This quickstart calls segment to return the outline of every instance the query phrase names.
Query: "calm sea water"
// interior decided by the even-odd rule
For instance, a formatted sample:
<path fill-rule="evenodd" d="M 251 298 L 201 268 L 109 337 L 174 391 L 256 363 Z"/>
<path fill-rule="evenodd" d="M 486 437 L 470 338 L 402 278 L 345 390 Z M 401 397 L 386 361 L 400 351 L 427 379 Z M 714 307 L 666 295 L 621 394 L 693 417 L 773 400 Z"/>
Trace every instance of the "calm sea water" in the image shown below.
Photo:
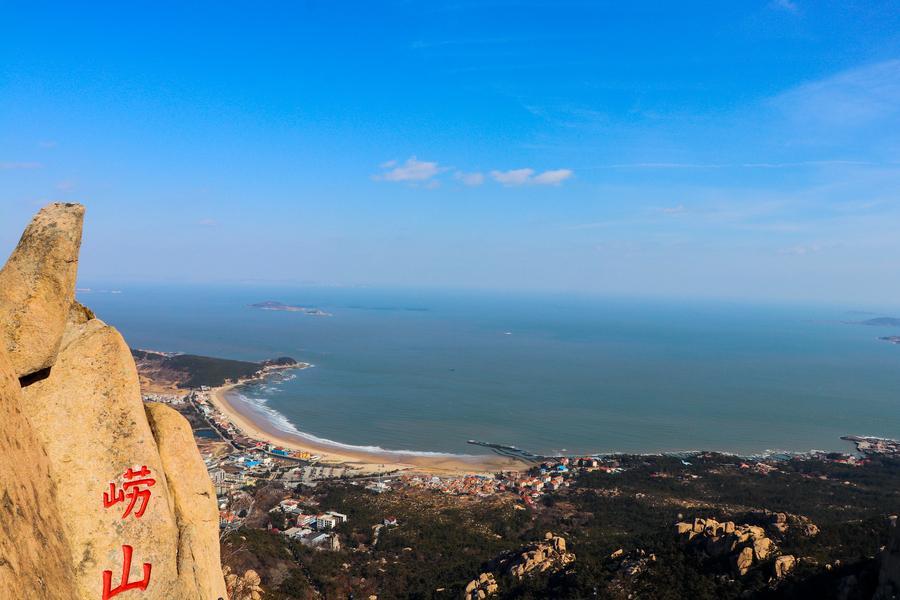
<path fill-rule="evenodd" d="M 771 450 L 848 449 L 840 435 L 861 434 L 900 437 L 900 347 L 876 339 L 900 331 L 845 324 L 868 316 L 846 312 L 853 307 L 785 307 L 542 296 L 332 288 L 232 288 L 124 287 L 121 294 L 93 292 L 78 295 L 106 321 L 118 327 L 132 346 L 251 360 L 287 355 L 316 365 L 287 379 L 245 386 L 240 392 L 262 413 L 318 437 L 353 445 L 405 450 L 478 453 L 468 439 L 510 444 L 537 452 L 671 451 L 703 448 L 750 453 Z M 334 315 L 326 317 L 252 309 L 248 304 L 266 300 L 318 307 Z"/>

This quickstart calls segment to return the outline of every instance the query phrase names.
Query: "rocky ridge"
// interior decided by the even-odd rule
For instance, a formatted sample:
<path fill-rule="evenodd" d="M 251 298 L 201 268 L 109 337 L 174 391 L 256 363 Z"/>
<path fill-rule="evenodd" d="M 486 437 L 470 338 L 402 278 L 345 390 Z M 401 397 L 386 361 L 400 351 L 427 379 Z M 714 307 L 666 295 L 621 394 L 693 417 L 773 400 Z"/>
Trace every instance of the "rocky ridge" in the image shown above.
<path fill-rule="evenodd" d="M 217 508 L 212 486 L 185 419 L 167 407 L 142 403 L 135 363 L 122 336 L 74 300 L 84 207 L 76 204 L 50 204 L 34 217 L 0 274 L 0 524 L 0 590 L 16 590 L 16 598 L 50 600 L 95 599 L 118 588 L 141 589 L 144 600 L 182 600 L 226 598 L 226 588 L 219 560 Z M 135 487 L 136 475 L 143 477 L 141 487 Z"/>

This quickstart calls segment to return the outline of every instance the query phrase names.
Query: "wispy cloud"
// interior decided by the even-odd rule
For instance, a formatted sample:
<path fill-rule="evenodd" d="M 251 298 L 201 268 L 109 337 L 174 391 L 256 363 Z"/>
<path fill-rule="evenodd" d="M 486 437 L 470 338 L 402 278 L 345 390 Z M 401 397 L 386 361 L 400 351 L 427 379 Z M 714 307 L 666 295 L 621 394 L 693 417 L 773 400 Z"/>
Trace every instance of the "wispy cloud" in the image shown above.
<path fill-rule="evenodd" d="M 37 169 L 42 167 L 42 164 L 37 162 L 0 162 L 0 170 L 20 170 Z"/>
<path fill-rule="evenodd" d="M 196 224 L 203 227 L 212 227 L 218 224 L 217 220 L 212 218 L 201 218 Z"/>
<path fill-rule="evenodd" d="M 38 142 L 38 147 L 45 149 L 52 149 L 58 147 L 58 142 L 54 140 L 45 140 Z"/>
<path fill-rule="evenodd" d="M 57 183 L 55 187 L 58 191 L 65 192 L 69 192 L 74 191 L 77 186 L 76 182 L 72 180 L 64 180 Z"/>
<path fill-rule="evenodd" d="M 659 209 L 659 213 L 660 212 L 667 215 L 674 215 L 683 213 L 686 211 L 686 207 L 682 204 L 677 204 L 679 205 L 668 207 L 663 207 Z"/>
<path fill-rule="evenodd" d="M 494 170 L 489 173 L 493 179 L 504 186 L 541 185 L 558 185 L 569 178 L 573 175 L 573 171 L 569 169 L 548 170 L 536 175 L 534 169 L 528 168 L 521 168 L 504 171 Z"/>
<path fill-rule="evenodd" d="M 467 173 L 459 171 L 455 173 L 454 177 L 465 185 L 470 186 L 479 186 L 483 184 L 485 179 L 484 175 L 479 172 Z"/>
<path fill-rule="evenodd" d="M 530 40 L 499 37 L 497 38 L 480 38 L 458 39 L 430 40 L 416 40 L 410 43 L 410 49 L 417 50 L 443 47 L 450 46 L 483 46 L 502 45 L 510 43 L 517 43 L 526 42 Z"/>
<path fill-rule="evenodd" d="M 798 245 L 780 249 L 778 253 L 783 255 L 802 256 L 818 253 L 824 249 L 822 244 L 812 244 Z"/>
<path fill-rule="evenodd" d="M 609 122 L 610 117 L 607 113 L 588 106 L 564 102 L 547 105 L 535 104 L 519 99 L 519 103 L 526 112 L 551 124 L 567 128 L 574 128 L 593 127 L 599 124 Z"/>
<path fill-rule="evenodd" d="M 729 165 L 714 163 L 690 163 L 668 162 L 638 162 L 634 163 L 616 163 L 592 166 L 588 169 L 715 169 L 724 167 Z"/>
<path fill-rule="evenodd" d="M 616 226 L 621 221 L 610 220 L 608 221 L 599 221 L 583 223 L 578 223 L 570 225 L 564 227 L 564 229 L 578 230 L 585 229 L 595 229 Z"/>
<path fill-rule="evenodd" d="M 771 8 L 787 12 L 794 14 L 799 14 L 800 8 L 797 2 L 790 0 L 772 0 L 769 5 Z"/>
<path fill-rule="evenodd" d="M 828 159 L 824 160 L 790 161 L 784 162 L 747 162 L 725 163 L 695 163 L 659 162 L 616 163 L 584 167 L 589 170 L 598 169 L 674 169 L 698 170 L 707 169 L 727 169 L 731 168 L 748 169 L 779 169 L 828 166 L 898 166 L 900 163 L 887 161 L 878 162 L 872 161 L 844 159 Z"/>
<path fill-rule="evenodd" d="M 770 103 L 799 121 L 844 128 L 868 124 L 900 115 L 900 58 L 843 71 L 830 77 L 798 86 L 775 97 Z"/>
<path fill-rule="evenodd" d="M 381 180 L 395 182 L 423 182 L 431 179 L 446 169 L 439 166 L 438 162 L 420 161 L 413 155 L 403 163 L 399 164 L 393 160 L 382 164 L 381 168 L 387 170 L 383 173 L 373 177 L 377 180 Z"/>

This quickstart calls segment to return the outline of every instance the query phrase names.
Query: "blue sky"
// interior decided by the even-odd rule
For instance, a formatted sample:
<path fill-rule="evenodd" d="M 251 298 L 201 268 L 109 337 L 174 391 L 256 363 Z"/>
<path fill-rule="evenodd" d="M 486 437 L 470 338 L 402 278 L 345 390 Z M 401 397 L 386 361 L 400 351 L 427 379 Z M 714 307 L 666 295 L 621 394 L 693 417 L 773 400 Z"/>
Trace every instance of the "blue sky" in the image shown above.
<path fill-rule="evenodd" d="M 9 252 L 31 213 L 48 201 L 80 201 L 89 207 L 80 273 L 83 282 L 301 283 L 523 289 L 618 294 L 808 300 L 900 305 L 900 11 L 896 2 L 767 1 L 738 3 L 456 2 L 112 3 L 0 3 L 0 251 Z"/>

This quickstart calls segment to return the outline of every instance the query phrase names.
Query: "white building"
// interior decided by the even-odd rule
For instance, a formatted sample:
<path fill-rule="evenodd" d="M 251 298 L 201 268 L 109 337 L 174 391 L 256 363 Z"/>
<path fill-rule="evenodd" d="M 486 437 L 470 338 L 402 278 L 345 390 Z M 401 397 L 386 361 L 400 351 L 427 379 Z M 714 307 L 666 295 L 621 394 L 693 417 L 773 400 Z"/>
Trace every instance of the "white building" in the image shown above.
<path fill-rule="evenodd" d="M 334 511 L 326 511 L 325 514 L 331 516 L 335 518 L 338 524 L 348 522 L 349 520 L 348 515 L 344 514 Z"/>

